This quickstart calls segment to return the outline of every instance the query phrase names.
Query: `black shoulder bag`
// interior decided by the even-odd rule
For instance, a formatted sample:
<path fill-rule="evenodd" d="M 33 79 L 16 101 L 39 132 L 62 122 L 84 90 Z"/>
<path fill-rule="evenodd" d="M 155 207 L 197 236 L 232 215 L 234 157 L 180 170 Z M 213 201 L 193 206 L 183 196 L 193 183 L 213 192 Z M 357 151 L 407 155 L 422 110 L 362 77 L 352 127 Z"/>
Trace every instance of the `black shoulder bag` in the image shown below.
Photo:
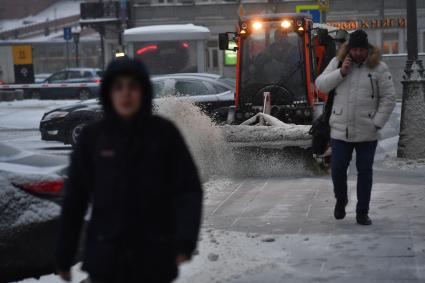
<path fill-rule="evenodd" d="M 313 122 L 312 126 L 309 131 L 309 133 L 312 137 L 312 148 L 313 154 L 320 156 L 324 154 L 329 147 L 330 139 L 330 127 L 329 122 L 332 111 L 335 94 L 335 89 L 334 89 L 328 93 L 328 99 L 324 107 L 323 113 Z M 339 62 L 338 67 L 339 69 L 342 65 L 342 62 Z"/>

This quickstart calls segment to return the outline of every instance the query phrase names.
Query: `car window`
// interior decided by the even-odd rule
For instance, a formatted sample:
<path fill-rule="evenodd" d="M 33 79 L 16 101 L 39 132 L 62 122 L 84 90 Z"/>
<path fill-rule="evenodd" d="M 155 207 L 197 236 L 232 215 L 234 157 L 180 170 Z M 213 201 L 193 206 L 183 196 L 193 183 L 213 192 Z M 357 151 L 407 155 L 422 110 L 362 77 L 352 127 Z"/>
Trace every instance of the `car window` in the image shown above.
<path fill-rule="evenodd" d="M 222 77 L 218 79 L 220 81 L 234 88 L 236 87 L 236 79 L 230 78 Z"/>
<path fill-rule="evenodd" d="M 77 79 L 82 77 L 81 74 L 81 72 L 77 71 L 69 71 L 68 74 L 68 79 Z"/>
<path fill-rule="evenodd" d="M 217 83 L 213 84 L 214 88 L 216 91 L 216 93 L 222 93 L 228 91 L 229 89 L 219 84 L 215 84 Z"/>
<path fill-rule="evenodd" d="M 60 82 L 65 80 L 67 75 L 67 72 L 59 72 L 57 73 L 52 75 L 48 80 L 49 83 Z"/>
<path fill-rule="evenodd" d="M 89 71 L 84 71 L 83 76 L 85 78 L 91 78 L 92 77 L 92 73 Z"/>
<path fill-rule="evenodd" d="M 166 95 L 165 92 L 165 83 L 161 81 L 155 81 L 157 82 L 153 82 L 153 94 L 154 98 L 162 97 Z"/>
<path fill-rule="evenodd" d="M 175 87 L 177 95 L 182 96 L 208 95 L 208 89 L 204 84 L 202 81 L 190 80 L 177 80 Z"/>

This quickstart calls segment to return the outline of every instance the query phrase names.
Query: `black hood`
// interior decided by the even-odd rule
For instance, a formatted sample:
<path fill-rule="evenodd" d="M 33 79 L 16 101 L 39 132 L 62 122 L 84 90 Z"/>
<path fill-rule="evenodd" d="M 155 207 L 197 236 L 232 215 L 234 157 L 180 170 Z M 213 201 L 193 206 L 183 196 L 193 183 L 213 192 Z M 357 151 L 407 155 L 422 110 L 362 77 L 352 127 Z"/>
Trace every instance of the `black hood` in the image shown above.
<path fill-rule="evenodd" d="M 143 92 L 142 106 L 140 110 L 140 116 L 152 115 L 152 86 L 149 74 L 144 64 L 140 61 L 125 57 L 114 60 L 109 63 L 103 77 L 100 89 L 100 103 L 102 106 L 106 117 L 110 117 L 117 116 L 113 108 L 110 95 L 112 83 L 117 77 L 124 76 L 130 76 L 135 78 L 141 85 Z"/>

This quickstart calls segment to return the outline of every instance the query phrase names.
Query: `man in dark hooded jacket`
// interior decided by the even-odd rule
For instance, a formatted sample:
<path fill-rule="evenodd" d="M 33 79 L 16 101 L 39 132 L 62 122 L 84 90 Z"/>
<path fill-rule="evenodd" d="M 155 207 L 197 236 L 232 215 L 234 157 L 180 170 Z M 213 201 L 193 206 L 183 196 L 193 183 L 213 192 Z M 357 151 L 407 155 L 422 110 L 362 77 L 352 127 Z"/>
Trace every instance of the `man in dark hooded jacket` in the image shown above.
<path fill-rule="evenodd" d="M 200 226 L 202 205 L 202 190 L 196 167 L 180 133 L 172 123 L 162 118 L 152 115 L 152 86 L 147 71 L 142 63 L 128 58 L 112 61 L 106 70 L 101 86 L 100 100 L 105 114 L 102 120 L 84 128 L 72 157 L 64 195 L 58 243 L 58 273 L 64 279 L 69 281 L 71 277 L 69 270 L 73 264 L 87 208 L 91 203 L 90 218 L 87 226 L 82 269 L 88 272 L 92 282 L 170 282 L 176 278 L 179 264 L 190 259 L 196 245 Z"/>

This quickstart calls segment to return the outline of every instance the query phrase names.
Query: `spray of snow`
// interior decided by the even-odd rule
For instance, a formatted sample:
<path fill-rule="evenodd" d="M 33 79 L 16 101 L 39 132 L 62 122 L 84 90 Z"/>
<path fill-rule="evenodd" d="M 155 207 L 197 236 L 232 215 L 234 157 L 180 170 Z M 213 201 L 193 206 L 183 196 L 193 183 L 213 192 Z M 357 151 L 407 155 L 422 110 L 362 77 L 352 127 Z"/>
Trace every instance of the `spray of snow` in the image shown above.
<path fill-rule="evenodd" d="M 211 176 L 295 176 L 311 175 L 310 170 L 304 161 L 312 158 L 310 153 L 303 153 L 305 148 L 311 144 L 307 126 L 289 125 L 279 121 L 279 125 L 267 126 L 218 126 L 194 104 L 171 97 L 156 100 L 159 114 L 173 121 L 183 133 L 201 172 L 204 180 Z"/>
<path fill-rule="evenodd" d="M 230 152 L 225 143 L 221 130 L 215 126 L 211 119 L 206 115 L 196 106 L 189 102 L 182 101 L 173 97 L 167 97 L 156 102 L 159 114 L 174 122 L 181 131 L 187 142 L 201 172 L 204 180 L 212 175 L 219 175 L 223 173 L 228 166 Z"/>

